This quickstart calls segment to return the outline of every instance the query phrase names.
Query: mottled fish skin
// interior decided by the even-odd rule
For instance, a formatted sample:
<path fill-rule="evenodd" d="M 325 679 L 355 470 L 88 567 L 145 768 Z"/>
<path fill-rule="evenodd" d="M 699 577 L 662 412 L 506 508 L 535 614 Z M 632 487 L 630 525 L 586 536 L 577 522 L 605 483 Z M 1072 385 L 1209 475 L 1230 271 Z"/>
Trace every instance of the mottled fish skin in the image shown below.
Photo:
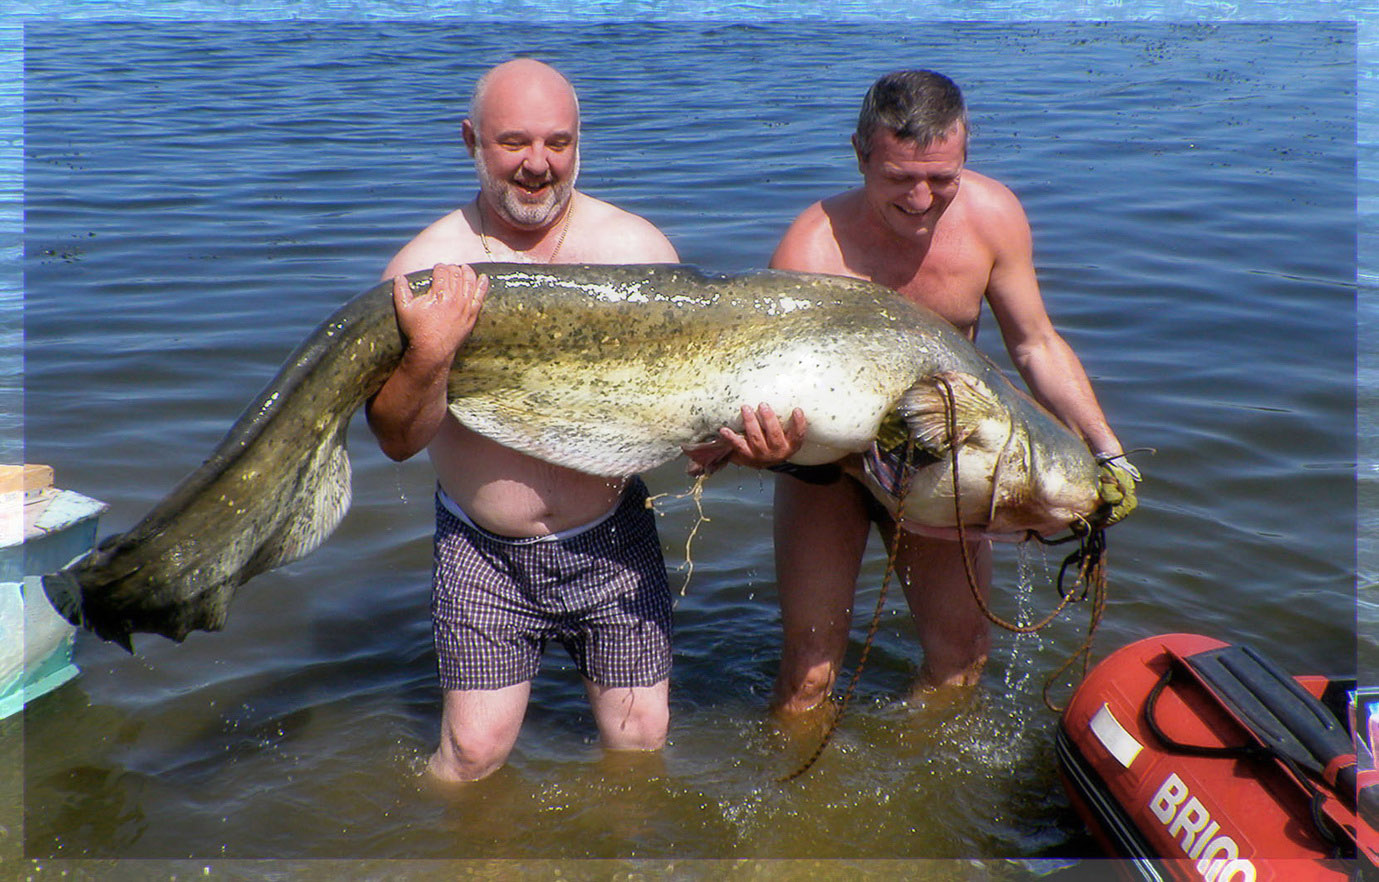
<path fill-rule="evenodd" d="M 341 521 L 350 503 L 350 472 L 344 437 L 351 415 L 383 384 L 404 349 L 393 312 L 390 286 L 379 285 L 339 309 L 294 351 L 277 375 L 244 412 L 209 457 L 129 531 L 105 538 L 92 553 L 42 581 L 50 599 L 70 620 L 128 648 L 130 632 L 153 632 L 181 642 L 191 630 L 221 630 L 235 589 L 253 576 L 301 557 L 318 546 Z"/>
<path fill-rule="evenodd" d="M 806 408 L 811 428 L 800 463 L 827 462 L 868 445 L 883 414 L 913 381 L 916 350 L 967 346 L 950 326 L 931 318 L 927 323 L 886 289 L 850 279 L 775 272 L 709 277 L 687 267 L 652 266 L 584 268 L 553 266 L 512 269 L 491 277 L 489 300 L 450 377 L 451 410 L 464 424 L 511 447 L 552 462 L 595 474 L 618 476 L 649 469 L 679 455 L 682 445 L 710 438 L 725 424 L 740 426 L 740 405 L 767 401 L 784 414 L 797 405 Z"/>
<path fill-rule="evenodd" d="M 681 446 L 711 438 L 723 424 L 741 429 L 740 405 L 767 402 L 780 414 L 800 406 L 809 418 L 809 430 L 795 463 L 822 464 L 868 448 L 884 418 L 897 412 L 935 454 L 947 449 L 920 401 L 933 394 L 935 376 L 975 377 L 995 402 L 975 425 L 958 409 L 966 440 L 959 447 L 963 494 L 972 507 L 963 520 L 978 528 L 1022 529 L 1024 521 L 1055 530 L 1096 507 L 1095 463 L 1078 438 L 1022 395 L 950 324 L 877 285 L 849 278 L 771 271 L 734 276 L 708 276 L 690 267 L 478 264 L 491 283 L 476 326 L 455 360 L 449 383 L 450 410 L 465 424 L 500 443 L 559 465 L 601 475 L 628 475 L 680 456 Z M 404 350 L 392 307 L 391 282 L 384 282 L 344 306 L 307 339 L 206 461 L 130 531 L 108 538 L 90 555 L 44 581 L 50 597 L 71 619 L 128 647 L 130 632 L 149 631 L 181 641 L 192 629 L 220 630 L 235 589 L 256 574 L 307 555 L 335 528 L 349 506 L 350 474 L 344 439 L 350 418 L 390 375 Z M 944 500 L 942 458 L 915 478 L 926 489 L 906 503 L 907 521 L 941 527 L 953 524 L 951 489 Z M 415 292 L 429 287 L 429 271 L 407 277 Z"/>

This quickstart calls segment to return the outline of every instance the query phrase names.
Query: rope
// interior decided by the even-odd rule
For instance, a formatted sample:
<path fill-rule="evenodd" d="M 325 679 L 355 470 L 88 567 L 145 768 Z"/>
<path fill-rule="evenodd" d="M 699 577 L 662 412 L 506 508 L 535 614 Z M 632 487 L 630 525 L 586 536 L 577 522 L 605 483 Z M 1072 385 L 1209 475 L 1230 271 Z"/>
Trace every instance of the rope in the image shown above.
<path fill-rule="evenodd" d="M 955 399 L 952 387 L 947 379 L 940 376 L 937 381 L 945 402 L 956 525 L 965 573 L 971 593 L 980 610 L 989 621 L 1006 630 L 1018 633 L 1035 633 L 1046 627 L 1074 600 L 1084 599 L 1090 589 L 1093 595 L 1093 603 L 1087 635 L 1076 651 L 1047 678 L 1040 694 L 1047 708 L 1060 713 L 1063 708 L 1054 704 L 1048 696 L 1053 683 L 1081 657 L 1083 661 L 1083 676 L 1089 664 L 1094 633 L 1104 612 L 1106 593 L 1104 529 L 1084 523 L 1074 530 L 1074 538 L 1080 539 L 1079 548 L 1066 557 L 1060 569 L 1057 585 L 1061 597 L 1056 607 L 1041 620 L 1031 625 L 1021 625 L 1007 621 L 992 610 L 983 597 L 975 575 L 975 567 L 970 554 L 960 507 L 960 484 L 958 451 L 954 442 L 957 436 L 957 421 Z M 1079 575 L 1070 588 L 1064 589 L 1064 577 L 1069 567 L 1076 562 Z M 1076 587 L 1080 584 L 1084 587 L 1081 596 L 1076 596 Z"/>
<path fill-rule="evenodd" d="M 952 386 L 946 378 L 938 377 L 937 382 L 944 399 L 954 501 L 955 521 L 964 569 L 970 591 L 981 612 L 991 622 L 1006 630 L 1018 633 L 1035 633 L 1046 627 L 1073 601 L 1085 599 L 1090 591 L 1093 601 L 1087 634 L 1080 646 L 1045 682 L 1040 694 L 1047 708 L 1057 713 L 1064 709 L 1050 701 L 1049 691 L 1054 682 L 1081 657 L 1083 677 L 1090 663 L 1093 638 L 1104 612 L 1106 600 L 1105 529 L 1084 521 L 1074 526 L 1073 535 L 1059 540 L 1047 540 L 1032 531 L 1028 534 L 1047 544 L 1058 544 L 1079 539 L 1079 548 L 1064 559 L 1056 582 L 1061 600 L 1050 613 L 1034 624 L 1022 625 L 1008 621 L 993 611 L 987 603 L 979 587 L 962 517 L 958 458 L 956 404 Z M 894 532 L 888 553 L 887 564 L 877 602 L 859 658 L 837 711 L 812 755 L 790 774 L 778 779 L 778 783 L 786 783 L 803 775 L 816 763 L 831 741 L 851 701 L 865 665 L 879 624 L 890 583 L 895 573 L 899 546 L 902 537 L 905 505 L 915 471 L 910 465 L 914 449 L 914 437 L 908 435 L 903 454 Z M 1071 586 L 1064 588 L 1065 574 L 1075 563 L 1078 575 Z"/>
<path fill-rule="evenodd" d="M 691 552 L 692 543 L 698 532 L 701 525 L 712 520 L 703 513 L 702 499 L 703 489 L 708 474 L 700 474 L 691 489 L 685 493 L 679 494 L 663 493 L 648 497 L 645 502 L 645 507 L 664 517 L 664 512 L 655 506 L 655 502 L 670 495 L 676 499 L 683 499 L 687 496 L 691 498 L 696 508 L 696 520 L 686 539 L 685 548 L 686 572 L 680 591 L 681 596 L 685 595 L 694 571 L 694 563 Z"/>

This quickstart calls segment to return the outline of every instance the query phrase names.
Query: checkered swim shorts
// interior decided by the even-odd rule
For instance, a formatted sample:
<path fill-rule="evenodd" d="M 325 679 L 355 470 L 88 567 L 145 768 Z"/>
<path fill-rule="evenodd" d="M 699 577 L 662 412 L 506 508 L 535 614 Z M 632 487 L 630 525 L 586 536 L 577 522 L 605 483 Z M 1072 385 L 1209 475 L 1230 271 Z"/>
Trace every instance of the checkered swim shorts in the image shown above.
<path fill-rule="evenodd" d="M 432 604 L 433 631 L 441 687 L 446 690 L 499 689 L 535 678 L 548 638 L 562 643 L 582 674 L 599 685 L 617 688 L 654 685 L 670 676 L 671 599 L 653 512 L 644 505 L 648 493 L 641 479 L 633 477 L 612 513 L 586 527 L 549 536 L 518 540 L 489 533 L 470 522 L 438 488 Z"/>

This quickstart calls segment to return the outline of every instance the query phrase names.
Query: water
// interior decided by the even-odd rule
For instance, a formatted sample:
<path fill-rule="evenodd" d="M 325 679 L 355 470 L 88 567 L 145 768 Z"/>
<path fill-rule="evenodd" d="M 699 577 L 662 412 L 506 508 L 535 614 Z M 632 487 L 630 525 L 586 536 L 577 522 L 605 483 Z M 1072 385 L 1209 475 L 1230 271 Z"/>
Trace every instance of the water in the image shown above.
<path fill-rule="evenodd" d="M 371 284 L 392 252 L 421 227 L 472 195 L 474 179 L 457 132 L 473 77 L 519 48 L 559 66 L 578 85 L 585 117 L 582 188 L 653 220 L 691 264 L 726 273 L 763 266 L 789 221 L 809 202 L 857 182 L 847 140 L 862 92 L 877 74 L 901 66 L 933 66 L 964 85 L 976 126 L 970 165 L 1011 185 L 1030 214 L 1042 289 L 1056 323 L 1087 365 L 1108 416 L 1145 474 L 1140 511 L 1111 533 L 1111 593 L 1097 654 L 1149 634 L 1186 629 L 1263 647 L 1292 671 L 1352 672 L 1356 654 L 1356 31 L 1345 24 L 572 24 L 188 22 L 173 24 L 31 24 L 25 39 L 25 458 L 55 465 L 60 484 L 111 503 L 102 532 L 126 528 L 199 462 L 294 345 L 336 305 Z M 917 707 L 900 702 L 921 661 L 902 601 L 891 599 L 852 713 L 817 769 L 791 787 L 771 784 L 799 758 L 763 718 L 780 644 L 771 558 L 769 479 L 731 469 L 708 484 L 693 583 L 678 601 L 671 741 L 663 756 L 627 769 L 600 758 L 581 686 L 560 652 L 549 655 L 510 766 L 456 803 L 433 799 L 415 781 L 436 737 L 439 713 L 427 616 L 432 479 L 426 461 L 390 464 L 358 419 L 351 432 L 356 502 L 344 525 L 317 554 L 242 588 L 225 631 L 176 644 L 144 636 L 134 657 L 84 636 L 77 650 L 83 677 L 0 727 L 0 745 L 23 756 L 23 853 L 45 866 L 140 879 L 143 872 L 339 877 L 342 857 L 360 878 L 391 878 L 403 864 L 420 879 L 467 871 L 547 875 L 568 858 L 605 859 L 587 871 L 813 875 L 819 866 L 887 877 L 1016 878 L 1096 853 L 1058 784 L 1042 682 L 1081 642 L 1087 611 L 1080 608 L 1034 640 L 998 633 L 981 689 L 951 706 Z M 1056 560 L 999 554 L 997 611 L 1047 610 Z M 669 564 L 680 567 L 694 506 L 670 500 L 661 528 Z M 857 601 L 859 644 L 882 577 L 875 539 Z M 686 489 L 680 464 L 647 475 L 653 493 Z M 990 315 L 979 343 L 1004 361 Z M 700 862 L 792 858 L 782 865 Z"/>

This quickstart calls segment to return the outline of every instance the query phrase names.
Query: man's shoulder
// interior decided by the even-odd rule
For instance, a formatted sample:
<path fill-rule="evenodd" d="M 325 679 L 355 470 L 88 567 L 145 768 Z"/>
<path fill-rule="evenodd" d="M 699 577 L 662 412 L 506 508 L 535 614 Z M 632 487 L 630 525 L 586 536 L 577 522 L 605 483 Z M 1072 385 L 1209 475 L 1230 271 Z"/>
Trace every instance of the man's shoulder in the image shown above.
<path fill-rule="evenodd" d="M 798 215 L 784 234 L 771 260 L 771 267 L 810 272 L 839 272 L 841 265 L 841 248 L 838 238 L 838 226 L 835 222 L 841 212 L 847 211 L 852 190 L 811 204 Z"/>
<path fill-rule="evenodd" d="M 594 221 L 614 229 L 626 229 L 640 232 L 653 231 L 659 234 L 661 232 L 650 221 L 643 217 L 599 198 L 581 192 L 578 196 L 578 207 L 581 213 L 586 214 L 586 220 Z"/>
<path fill-rule="evenodd" d="M 667 236 L 648 219 L 598 198 L 580 192 L 576 206 L 581 216 L 577 224 L 582 230 L 582 251 L 598 262 L 672 262 L 679 259 Z"/>
<path fill-rule="evenodd" d="M 965 240 L 982 243 L 994 262 L 1004 264 L 1013 261 L 1022 266 L 1029 262 L 1032 245 L 1032 234 L 1029 222 L 1019 199 L 1011 189 L 999 181 L 980 174 L 964 172 L 963 185 L 966 196 L 964 207 L 957 215 L 960 219 L 955 227 L 950 228 L 950 241 Z"/>
<path fill-rule="evenodd" d="M 984 226 L 993 223 L 1000 223 L 1024 219 L 1024 210 L 1017 196 L 1009 187 L 995 179 L 967 168 L 963 173 L 962 186 L 967 198 L 968 209 L 976 221 Z"/>

